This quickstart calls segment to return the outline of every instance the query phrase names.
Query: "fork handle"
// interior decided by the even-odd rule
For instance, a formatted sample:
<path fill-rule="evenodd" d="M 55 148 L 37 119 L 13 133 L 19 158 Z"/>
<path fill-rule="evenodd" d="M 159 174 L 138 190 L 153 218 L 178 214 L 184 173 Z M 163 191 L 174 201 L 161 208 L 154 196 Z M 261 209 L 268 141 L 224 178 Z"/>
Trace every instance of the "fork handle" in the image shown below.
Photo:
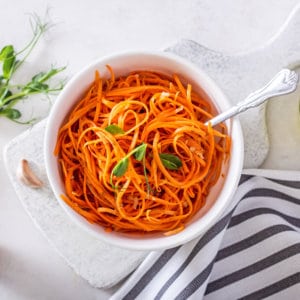
<path fill-rule="evenodd" d="M 290 93 L 296 90 L 298 80 L 298 76 L 296 72 L 288 69 L 283 69 L 275 75 L 271 81 L 262 88 L 252 93 L 244 100 L 238 103 L 234 106 L 222 113 L 213 118 L 205 123 L 206 125 L 211 124 L 211 126 L 214 126 L 253 107 L 257 107 L 263 103 L 268 99 L 272 97 Z"/>

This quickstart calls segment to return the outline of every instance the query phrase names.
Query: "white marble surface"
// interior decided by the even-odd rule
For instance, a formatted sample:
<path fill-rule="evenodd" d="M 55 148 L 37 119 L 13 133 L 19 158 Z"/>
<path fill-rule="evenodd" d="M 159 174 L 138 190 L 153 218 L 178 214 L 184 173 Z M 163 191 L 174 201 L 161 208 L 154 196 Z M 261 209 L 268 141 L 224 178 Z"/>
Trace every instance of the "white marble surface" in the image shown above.
<path fill-rule="evenodd" d="M 242 0 L 210 0 L 160 1 L 118 0 L 104 1 L 96 0 L 74 1 L 10 0 L 0 12 L 0 45 L 12 43 L 20 49 L 29 38 L 31 33 L 28 21 L 28 13 L 36 12 L 42 16 L 48 7 L 51 18 L 56 24 L 33 54 L 20 78 L 53 62 L 58 65 L 68 64 L 66 75 L 70 76 L 88 62 L 99 56 L 126 49 L 143 49 L 154 50 L 164 48 L 182 38 L 192 39 L 210 48 L 229 53 L 245 52 L 262 45 L 273 36 L 299 1 L 295 0 L 280 1 L 276 0 L 254 0 L 246 2 Z M 6 175 L 1 154 L 0 167 L 0 299 L 18 300 L 22 299 L 107 299 L 113 290 L 96 290 L 79 277 L 70 269 L 50 246 L 34 225 L 21 206 Z M 263 166 L 270 168 L 280 168 L 299 169 L 300 131 L 297 94 L 287 98 L 272 101 L 267 110 L 270 132 L 271 152 Z M 0 118 L 0 145 L 1 153 L 5 144 L 15 136 L 27 129 L 23 127 Z M 49 107 L 47 100 L 31 99 L 21 107 L 29 117 L 32 114 L 46 117 Z"/>

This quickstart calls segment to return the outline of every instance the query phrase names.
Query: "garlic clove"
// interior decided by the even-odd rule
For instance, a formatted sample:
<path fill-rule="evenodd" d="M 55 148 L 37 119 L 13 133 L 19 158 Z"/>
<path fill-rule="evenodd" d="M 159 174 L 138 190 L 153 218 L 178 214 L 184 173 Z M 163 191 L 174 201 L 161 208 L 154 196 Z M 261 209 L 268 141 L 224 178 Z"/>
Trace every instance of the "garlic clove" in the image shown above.
<path fill-rule="evenodd" d="M 29 165 L 29 163 L 26 159 L 22 159 L 19 164 L 17 171 L 17 175 L 18 179 L 26 185 L 31 187 L 34 188 L 40 188 L 43 186 L 43 182 L 38 178 L 32 170 Z"/>

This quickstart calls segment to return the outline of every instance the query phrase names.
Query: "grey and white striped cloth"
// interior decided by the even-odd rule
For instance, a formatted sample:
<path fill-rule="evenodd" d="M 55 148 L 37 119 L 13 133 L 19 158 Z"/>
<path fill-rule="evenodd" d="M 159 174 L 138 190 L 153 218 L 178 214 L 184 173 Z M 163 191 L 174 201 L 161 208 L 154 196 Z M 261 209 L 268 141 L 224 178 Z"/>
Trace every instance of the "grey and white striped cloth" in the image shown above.
<path fill-rule="evenodd" d="M 300 299 L 300 172 L 292 171 L 260 170 L 244 170 L 240 183 L 231 205 L 224 214 L 203 236 L 182 246 L 160 252 L 151 252 L 143 262 L 116 293 L 112 296 L 111 300 L 125 299 L 129 300 L 138 299 L 202 299 L 207 300 L 218 299 L 260 299 L 264 298 L 277 299 Z"/>

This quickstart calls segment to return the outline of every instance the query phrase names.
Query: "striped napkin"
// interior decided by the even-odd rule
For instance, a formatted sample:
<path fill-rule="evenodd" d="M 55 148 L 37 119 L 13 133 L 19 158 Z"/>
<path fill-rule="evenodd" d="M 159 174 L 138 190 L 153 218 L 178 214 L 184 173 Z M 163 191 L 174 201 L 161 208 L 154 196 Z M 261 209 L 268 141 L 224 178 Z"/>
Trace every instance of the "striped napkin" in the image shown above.
<path fill-rule="evenodd" d="M 151 252 L 142 263 L 117 292 L 110 299 L 144 299 L 203 299 L 207 300 L 218 299 L 259 299 L 269 297 L 273 299 L 300 299 L 300 172 L 293 171 L 257 170 L 244 170 L 238 189 L 230 206 L 220 219 L 201 237 L 182 246 L 160 252 Z"/>

